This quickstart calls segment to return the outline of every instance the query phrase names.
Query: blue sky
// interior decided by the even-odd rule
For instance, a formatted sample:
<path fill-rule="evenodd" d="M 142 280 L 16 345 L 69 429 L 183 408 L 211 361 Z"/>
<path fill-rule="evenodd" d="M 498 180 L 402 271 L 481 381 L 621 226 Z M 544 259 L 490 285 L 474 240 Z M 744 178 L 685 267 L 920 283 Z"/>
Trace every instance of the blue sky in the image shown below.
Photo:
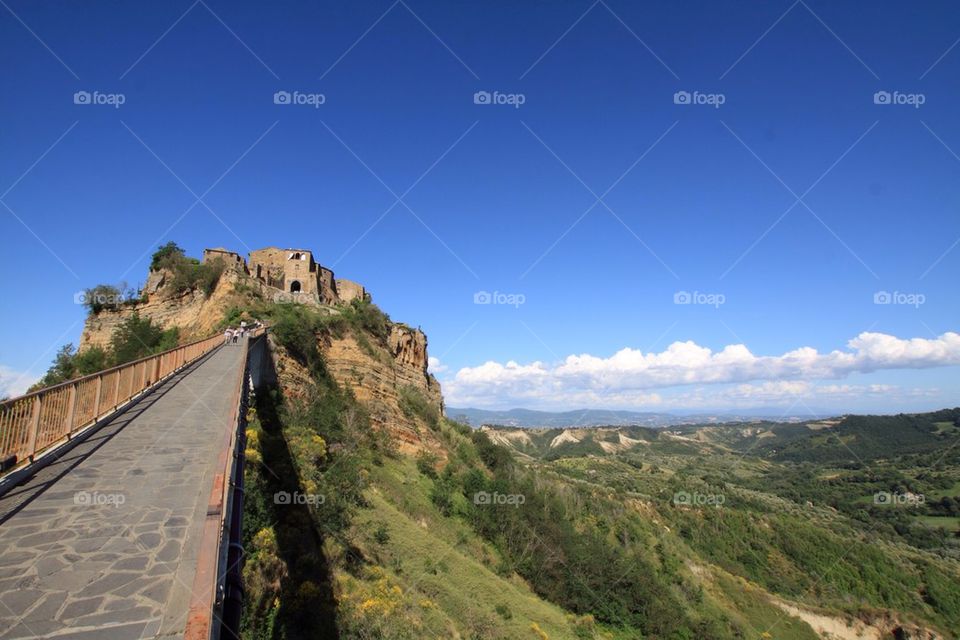
<path fill-rule="evenodd" d="M 151 250 L 172 239 L 196 256 L 206 246 L 225 246 L 243 252 L 269 245 L 308 247 L 340 276 L 364 283 L 392 318 L 423 326 L 450 404 L 564 409 L 587 405 L 660 410 L 774 407 L 787 413 L 916 410 L 957 404 L 960 237 L 960 88 L 960 14 L 951 3 L 709 2 L 498 2 L 230 3 L 211 0 L 143 4 L 4 1 L 0 16 L 2 138 L 0 232 L 6 295 L 0 337 L 0 381 L 9 391 L 42 373 L 59 344 L 78 340 L 84 314 L 73 293 L 99 282 L 143 282 Z M 287 92 L 307 104 L 274 104 L 276 92 Z M 478 292 L 500 293 L 491 304 L 474 304 Z M 783 354 L 813 348 L 798 366 Z M 874 304 L 877 292 L 898 293 L 889 304 Z M 97 104 L 74 104 L 75 93 L 86 91 Z"/>

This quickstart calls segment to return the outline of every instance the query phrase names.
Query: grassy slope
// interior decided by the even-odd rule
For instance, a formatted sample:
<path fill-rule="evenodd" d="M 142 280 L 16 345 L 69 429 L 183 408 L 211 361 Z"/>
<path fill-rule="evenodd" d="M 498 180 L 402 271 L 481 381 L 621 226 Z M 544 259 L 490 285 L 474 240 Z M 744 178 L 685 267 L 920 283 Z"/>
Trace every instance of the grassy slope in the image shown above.
<path fill-rule="evenodd" d="M 892 608 L 902 605 L 920 618 L 936 619 L 928 605 L 897 593 L 904 588 L 890 574 L 907 577 L 912 590 L 928 578 L 884 567 L 884 557 L 905 568 L 922 555 L 857 539 L 856 529 L 841 517 L 821 508 L 818 517 L 830 532 L 828 549 L 823 549 L 824 533 L 810 524 L 797 503 L 763 492 L 727 485 L 730 501 L 721 512 L 676 509 L 669 499 L 677 489 L 706 490 L 760 477 L 776 463 L 732 453 L 724 446 L 637 432 L 648 443 L 619 456 L 584 457 L 594 446 L 570 445 L 571 458 L 524 461 L 538 494 L 542 488 L 558 497 L 550 504 L 574 525 L 565 533 L 538 518 L 534 510 L 526 521 L 541 536 L 568 536 L 556 551 L 577 554 L 588 548 L 634 557 L 651 572 L 630 574 L 635 594 L 644 592 L 643 582 L 654 589 L 632 604 L 660 608 L 628 614 L 669 628 L 663 607 L 674 602 L 678 629 L 706 623 L 713 631 L 705 635 L 661 633 L 663 639 L 755 636 L 776 624 L 776 637 L 810 640 L 812 631 L 802 622 L 784 614 L 769 601 L 768 590 L 813 605 L 835 605 L 835 611 L 852 610 L 875 599 Z M 455 504 L 441 510 L 436 494 L 439 485 L 413 457 L 371 451 L 363 454 L 363 500 L 352 511 L 349 527 L 333 529 L 323 540 L 341 638 L 610 638 L 640 638 L 635 629 L 594 629 L 533 592 L 538 569 L 525 562 L 509 539 L 497 541 L 497 547 L 475 534 L 476 510 L 466 503 L 459 484 L 467 470 L 482 470 L 480 446 L 415 402 L 411 405 L 422 435 L 443 451 L 448 462 L 459 469 L 452 497 Z M 325 478 L 367 427 L 346 431 L 326 401 L 300 415 L 299 435 L 291 439 L 291 453 L 304 485 L 337 487 Z M 849 590 L 861 585 L 882 587 L 880 594 L 861 593 L 848 604 L 831 598 L 841 594 L 818 589 L 818 598 L 802 597 L 815 574 Z M 575 558 L 571 560 L 590 570 L 597 589 L 612 596 L 622 589 L 612 566 Z M 298 312 L 277 336 L 299 345 L 313 336 Z M 317 600 L 314 588 L 298 584 L 282 588 L 290 607 Z M 954 594 L 938 572 L 932 597 L 952 611 Z M 300 359 L 322 376 L 322 358 L 314 346 L 301 352 Z M 841 565 L 841 580 L 829 574 L 847 544 L 855 562 Z M 327 396 L 349 412 L 352 401 L 328 385 Z M 536 590 L 562 599 L 566 594 L 547 578 Z M 551 434 L 535 434 L 535 450 L 546 445 Z M 323 452 L 309 447 L 311 433 L 319 434 Z M 530 587 L 510 568 L 526 567 Z M 290 576 L 296 574 L 296 559 L 286 556 Z M 554 577 L 565 568 L 553 562 Z M 264 543 L 263 557 L 269 559 L 269 544 Z M 863 567 L 876 574 L 857 576 Z"/>
<path fill-rule="evenodd" d="M 498 552 L 480 538 L 460 519 L 441 515 L 428 498 L 432 481 L 421 474 L 411 458 L 390 461 L 372 472 L 368 507 L 356 515 L 350 536 L 367 560 L 376 564 L 387 575 L 390 583 L 400 587 L 409 608 L 425 600 L 442 615 L 429 621 L 421 610 L 407 615 L 419 634 L 411 637 L 429 637 L 443 628 L 467 638 L 537 638 L 531 626 L 534 622 L 550 638 L 578 638 L 565 611 L 537 597 L 518 576 L 501 576 L 495 571 L 500 559 Z M 758 638 L 767 629 L 776 628 L 775 637 L 790 640 L 815 640 L 817 636 L 804 622 L 787 615 L 771 603 L 768 593 L 715 567 L 700 571 L 696 582 L 705 590 L 701 609 L 714 615 L 723 612 Z M 595 637 L 612 640 L 641 637 L 635 629 L 597 628 Z M 674 538 L 666 543 L 677 547 L 688 557 L 700 559 Z M 371 584 L 382 577 L 379 570 L 359 578 Z M 386 529 L 388 536 L 385 542 L 377 542 L 375 532 Z M 510 619 L 504 619 L 497 611 L 498 606 L 510 611 Z M 340 580 L 358 580 L 342 571 Z"/>
<path fill-rule="evenodd" d="M 370 507 L 358 513 L 350 536 L 368 559 L 373 559 L 404 592 L 404 598 L 411 602 L 429 601 L 441 612 L 445 625 L 465 637 L 471 636 L 516 638 L 535 637 L 530 626 L 535 623 L 551 638 L 575 638 L 565 613 L 559 608 L 540 599 L 519 579 L 497 575 L 492 568 L 496 563 L 497 553 L 477 537 L 467 525 L 456 519 L 443 517 L 429 500 L 431 481 L 422 476 L 410 458 L 389 461 L 371 474 Z M 375 539 L 374 531 L 386 528 L 388 539 L 381 544 Z M 499 605 L 503 614 L 496 612 Z"/>

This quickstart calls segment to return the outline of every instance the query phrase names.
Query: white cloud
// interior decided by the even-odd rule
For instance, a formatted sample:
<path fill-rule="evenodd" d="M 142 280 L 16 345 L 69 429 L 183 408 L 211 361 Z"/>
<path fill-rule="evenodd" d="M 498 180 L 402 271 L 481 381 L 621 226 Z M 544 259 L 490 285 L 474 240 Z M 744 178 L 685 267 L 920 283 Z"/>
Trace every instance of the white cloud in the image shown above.
<path fill-rule="evenodd" d="M 27 389 L 39 379 L 38 377 L 27 373 L 22 373 L 14 370 L 4 365 L 0 365 L 0 398 L 9 397 L 14 397 L 26 393 Z"/>
<path fill-rule="evenodd" d="M 729 345 L 716 352 L 690 341 L 674 343 L 658 354 L 625 348 L 606 358 L 585 354 L 569 356 L 561 362 L 552 365 L 539 361 L 525 364 L 509 361 L 503 364 L 491 360 L 479 366 L 462 368 L 452 378 L 442 381 L 447 402 L 455 406 L 626 406 L 638 408 L 660 404 L 664 399 L 652 390 L 695 385 L 739 385 L 725 390 L 723 394 L 728 400 L 764 400 L 785 395 L 789 397 L 882 394 L 890 389 L 839 385 L 813 386 L 811 380 L 839 380 L 851 374 L 893 369 L 916 369 L 960 365 L 960 333 L 948 332 L 934 339 L 903 339 L 880 333 L 864 332 L 847 342 L 848 349 L 821 353 L 810 347 L 802 347 L 777 356 L 756 356 L 743 344 Z M 760 385 L 745 384 L 756 381 L 767 382 Z"/>
<path fill-rule="evenodd" d="M 448 370 L 450 368 L 446 365 L 442 364 L 439 358 L 434 357 L 430 356 L 428 359 L 428 368 L 429 372 L 435 375 L 442 373 Z"/>

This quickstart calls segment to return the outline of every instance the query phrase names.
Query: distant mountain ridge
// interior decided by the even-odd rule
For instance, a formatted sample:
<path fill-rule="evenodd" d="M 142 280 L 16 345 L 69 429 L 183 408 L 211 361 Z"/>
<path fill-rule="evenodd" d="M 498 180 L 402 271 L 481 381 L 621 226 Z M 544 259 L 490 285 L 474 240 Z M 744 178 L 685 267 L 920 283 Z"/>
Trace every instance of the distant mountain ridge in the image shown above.
<path fill-rule="evenodd" d="M 605 426 L 627 426 L 662 427 L 681 425 L 755 421 L 775 417 L 778 422 L 797 422 L 812 416 L 780 416 L 769 410 L 752 410 L 741 413 L 702 413 L 683 415 L 669 413 L 588 409 L 554 412 L 518 408 L 506 410 L 487 410 L 483 409 L 447 407 L 446 414 L 452 418 L 465 421 L 472 426 L 494 425 L 529 428 L 543 427 L 547 428 Z"/>

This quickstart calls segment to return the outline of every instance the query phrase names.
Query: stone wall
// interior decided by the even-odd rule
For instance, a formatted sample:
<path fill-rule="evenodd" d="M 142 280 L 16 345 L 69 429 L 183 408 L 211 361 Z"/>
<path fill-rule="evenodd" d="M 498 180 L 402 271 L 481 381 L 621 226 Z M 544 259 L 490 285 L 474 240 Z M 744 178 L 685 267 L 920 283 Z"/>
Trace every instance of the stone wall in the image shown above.
<path fill-rule="evenodd" d="M 203 249 L 202 263 L 208 263 L 217 259 L 221 259 L 227 268 L 237 270 L 247 274 L 247 265 L 245 260 L 237 253 L 221 248 Z"/>
<path fill-rule="evenodd" d="M 340 302 L 348 303 L 354 300 L 364 300 L 367 295 L 366 289 L 361 285 L 352 281 L 344 279 L 336 279 L 336 291 Z"/>
<path fill-rule="evenodd" d="M 337 292 L 334 275 L 332 271 L 319 265 L 316 266 L 317 273 L 318 291 L 321 301 L 326 304 L 334 304 L 340 301 Z"/>
<path fill-rule="evenodd" d="M 300 283 L 300 292 L 310 294 L 321 294 L 320 284 L 317 271 L 318 265 L 314 262 L 311 252 L 305 250 L 287 249 L 281 249 L 273 247 L 250 252 L 250 270 L 253 275 L 261 277 L 271 286 L 290 292 L 291 284 L 295 281 Z M 301 259 L 292 259 L 290 254 L 299 254 Z"/>

